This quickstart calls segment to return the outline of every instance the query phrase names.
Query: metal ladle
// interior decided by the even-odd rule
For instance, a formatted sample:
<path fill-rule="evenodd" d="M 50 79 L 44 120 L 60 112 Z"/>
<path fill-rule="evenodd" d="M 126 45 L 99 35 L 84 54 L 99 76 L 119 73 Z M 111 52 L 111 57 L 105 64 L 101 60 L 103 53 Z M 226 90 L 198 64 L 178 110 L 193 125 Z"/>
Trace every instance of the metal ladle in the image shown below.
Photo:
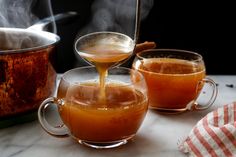
<path fill-rule="evenodd" d="M 122 46 L 125 51 L 123 52 L 128 54 L 129 57 L 124 60 L 114 64 L 113 66 L 121 65 L 123 63 L 129 59 L 133 54 L 135 47 L 136 44 L 138 40 L 140 25 L 140 0 L 136 0 L 136 5 L 135 20 L 135 24 L 134 39 L 132 39 L 128 36 L 126 35 L 121 33 L 105 31 L 90 33 L 79 38 L 75 41 L 74 48 L 78 55 L 79 53 L 80 57 L 82 53 L 87 53 L 87 55 L 94 55 L 95 58 L 97 56 L 95 55 L 90 52 L 84 52 L 84 48 L 93 46 L 99 43 L 104 41 L 108 43 L 110 44 L 108 45 L 117 45 Z M 91 63 L 86 60 L 84 61 L 86 61 L 91 64 Z M 83 59 L 85 58 L 83 57 L 82 57 Z"/>

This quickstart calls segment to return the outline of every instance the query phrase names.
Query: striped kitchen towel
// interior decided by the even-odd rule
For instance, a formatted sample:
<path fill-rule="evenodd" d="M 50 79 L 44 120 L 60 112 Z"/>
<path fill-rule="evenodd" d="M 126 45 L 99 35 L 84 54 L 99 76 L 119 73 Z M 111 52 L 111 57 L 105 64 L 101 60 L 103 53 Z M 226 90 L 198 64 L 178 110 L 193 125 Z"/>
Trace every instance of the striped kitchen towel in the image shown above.
<path fill-rule="evenodd" d="M 180 151 L 185 153 L 192 157 L 229 157 L 236 156 L 236 102 L 229 104 L 215 110 L 209 113 L 196 124 L 188 136 L 179 146 Z"/>

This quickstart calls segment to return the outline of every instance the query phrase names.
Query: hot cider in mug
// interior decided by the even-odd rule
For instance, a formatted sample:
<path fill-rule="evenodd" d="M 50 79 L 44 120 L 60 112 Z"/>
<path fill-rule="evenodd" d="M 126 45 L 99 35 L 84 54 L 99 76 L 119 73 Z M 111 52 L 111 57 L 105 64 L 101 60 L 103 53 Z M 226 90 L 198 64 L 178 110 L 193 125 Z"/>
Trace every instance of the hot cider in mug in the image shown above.
<path fill-rule="evenodd" d="M 82 68 L 72 69 L 64 74 L 61 78 L 57 92 L 57 96 L 46 99 L 41 105 L 38 112 L 39 121 L 47 133 L 58 137 L 71 136 L 80 143 L 95 148 L 112 148 L 127 143 L 129 139 L 135 136 L 145 117 L 148 107 L 147 90 L 145 81 L 141 73 L 132 69 L 122 68 L 113 68 L 108 70 L 104 92 L 105 96 L 100 96 L 101 92 L 99 82 L 99 76 L 95 67 L 84 67 Z M 54 127 L 49 124 L 46 115 L 46 108 L 51 105 L 55 105 L 58 107 L 58 111 L 63 122 L 63 124 L 57 127 Z"/>
<path fill-rule="evenodd" d="M 201 55 L 197 53 L 192 52 L 183 50 L 167 49 L 152 49 L 137 53 L 132 66 L 143 74 L 145 78 L 148 87 L 149 103 L 150 108 L 152 108 L 162 112 L 173 113 L 180 112 L 193 109 L 200 110 L 206 109 L 210 107 L 216 99 L 217 93 L 217 89 L 216 85 L 214 81 L 206 77 L 206 71 L 203 59 Z M 211 88 L 212 94 L 209 101 L 205 105 L 199 104 L 196 101 L 201 93 L 202 89 L 205 84 L 209 84 Z"/>

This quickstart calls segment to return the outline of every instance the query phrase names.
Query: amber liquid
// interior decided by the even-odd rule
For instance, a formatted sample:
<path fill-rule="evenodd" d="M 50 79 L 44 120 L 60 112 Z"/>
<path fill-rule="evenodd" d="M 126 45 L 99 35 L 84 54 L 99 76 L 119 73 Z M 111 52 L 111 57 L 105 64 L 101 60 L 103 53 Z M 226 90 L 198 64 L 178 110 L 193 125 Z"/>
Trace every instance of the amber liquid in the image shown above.
<path fill-rule="evenodd" d="M 186 108 L 187 104 L 191 103 L 199 94 L 204 84 L 201 84 L 201 80 L 205 77 L 205 69 L 203 64 L 197 64 L 193 62 L 179 59 L 161 58 L 155 58 L 153 59 L 146 59 L 142 61 L 139 61 L 133 64 L 133 68 L 139 69 L 143 74 L 147 83 L 149 96 L 149 105 L 154 108 L 173 109 L 181 109 Z"/>
<path fill-rule="evenodd" d="M 99 74 L 100 86 L 100 101 L 105 101 L 105 77 L 106 79 L 108 69 L 113 66 L 126 59 L 130 56 L 132 52 L 126 50 L 126 48 L 118 45 L 110 44 L 95 44 L 95 45 L 87 47 L 83 47 L 80 54 L 81 56 L 90 62 L 94 65 L 95 65 L 97 70 Z"/>
<path fill-rule="evenodd" d="M 124 139 L 131 137 L 136 133 L 142 122 L 145 116 L 148 106 L 146 97 L 140 92 L 132 88 L 118 84 L 107 84 L 105 88 L 106 100 L 105 102 L 97 101 L 99 98 L 99 85 L 94 83 L 89 83 L 81 85 L 75 85 L 68 88 L 66 94 L 64 89 L 59 89 L 58 97 L 64 99 L 65 101 L 64 105 L 60 106 L 60 114 L 64 122 L 70 130 L 72 135 L 78 140 L 90 141 L 97 142 L 103 142 L 116 141 Z M 100 106 L 108 106 L 105 108 Z M 105 103 L 107 104 L 100 104 Z"/>

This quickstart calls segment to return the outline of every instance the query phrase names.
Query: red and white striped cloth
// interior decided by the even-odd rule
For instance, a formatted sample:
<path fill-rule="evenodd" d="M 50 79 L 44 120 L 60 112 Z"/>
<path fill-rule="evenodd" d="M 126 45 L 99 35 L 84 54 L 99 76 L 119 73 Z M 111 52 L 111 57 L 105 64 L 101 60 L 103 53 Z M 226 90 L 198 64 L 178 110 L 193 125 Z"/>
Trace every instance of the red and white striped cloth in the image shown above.
<path fill-rule="evenodd" d="M 197 123 L 191 131 L 187 138 L 179 145 L 179 149 L 183 152 L 188 154 L 188 156 L 195 157 L 229 157 L 236 156 L 236 102 L 226 105 L 213 111 L 209 113 Z"/>

